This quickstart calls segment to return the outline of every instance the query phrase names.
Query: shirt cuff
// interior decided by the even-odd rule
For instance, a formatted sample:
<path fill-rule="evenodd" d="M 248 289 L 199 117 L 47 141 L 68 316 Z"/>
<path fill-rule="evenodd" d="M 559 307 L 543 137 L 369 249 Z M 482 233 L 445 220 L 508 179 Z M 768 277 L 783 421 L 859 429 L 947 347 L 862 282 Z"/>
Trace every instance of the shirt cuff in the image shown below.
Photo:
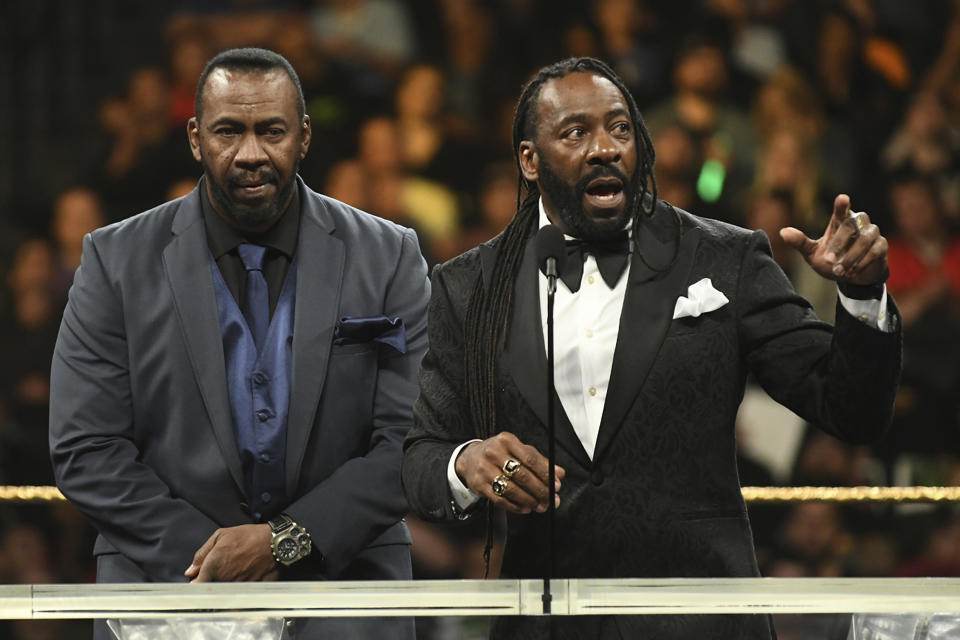
<path fill-rule="evenodd" d="M 455 468 L 455 462 L 462 449 L 469 444 L 475 442 L 481 442 L 478 438 L 463 443 L 454 450 L 449 460 L 447 471 L 447 476 L 448 484 L 456 506 L 461 510 L 466 510 L 482 498 L 480 497 L 462 483 L 457 474 Z"/>
<path fill-rule="evenodd" d="M 851 315 L 871 327 L 887 333 L 891 332 L 889 315 L 887 311 L 887 290 L 884 284 L 880 300 L 872 299 L 864 300 L 854 299 L 844 295 L 838 288 L 838 297 L 843 308 Z"/>

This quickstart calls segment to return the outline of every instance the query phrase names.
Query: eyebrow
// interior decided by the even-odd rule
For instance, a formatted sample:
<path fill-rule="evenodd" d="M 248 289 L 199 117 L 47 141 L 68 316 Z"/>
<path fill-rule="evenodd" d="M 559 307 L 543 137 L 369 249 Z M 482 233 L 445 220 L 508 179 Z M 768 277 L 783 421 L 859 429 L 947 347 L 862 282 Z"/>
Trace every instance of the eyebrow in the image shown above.
<path fill-rule="evenodd" d="M 572 123 L 589 119 L 590 116 L 586 113 L 582 112 L 578 112 L 569 115 L 560 120 L 557 126 L 561 128 L 565 127 Z M 604 114 L 604 118 L 608 119 L 621 116 L 631 117 L 627 109 L 620 107 L 612 110 Z"/>
<path fill-rule="evenodd" d="M 212 128 L 223 125 L 239 127 L 246 127 L 246 123 L 240 121 L 229 117 L 221 117 L 211 122 L 209 126 Z M 287 123 L 285 119 L 281 117 L 274 117 L 264 120 L 258 121 L 254 123 L 254 128 L 260 128 L 267 127 L 279 124 L 287 127 Z"/>

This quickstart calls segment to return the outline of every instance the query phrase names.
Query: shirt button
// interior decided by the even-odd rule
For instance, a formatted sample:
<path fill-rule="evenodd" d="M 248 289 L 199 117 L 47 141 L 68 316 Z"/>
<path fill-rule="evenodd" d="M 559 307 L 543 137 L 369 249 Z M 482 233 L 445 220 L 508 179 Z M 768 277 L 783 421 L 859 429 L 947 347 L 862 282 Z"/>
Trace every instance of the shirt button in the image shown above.
<path fill-rule="evenodd" d="M 255 414 L 258 419 L 262 422 L 268 420 L 271 416 L 270 410 L 264 409 L 258 409 Z"/>
<path fill-rule="evenodd" d="M 269 492 L 266 492 L 262 493 L 261 498 L 264 503 L 268 503 L 272 500 L 272 496 Z"/>
<path fill-rule="evenodd" d="M 595 280 L 595 278 L 593 275 L 589 275 L 587 279 L 588 283 L 590 284 L 594 284 Z"/>
<path fill-rule="evenodd" d="M 253 374 L 253 380 L 256 385 L 263 385 L 267 380 L 266 375 L 258 371 Z"/>
<path fill-rule="evenodd" d="M 260 512 L 256 512 L 256 511 L 252 514 L 255 520 L 260 521 L 261 519 L 262 514 Z"/>
<path fill-rule="evenodd" d="M 586 336 L 588 339 L 593 337 L 594 335 L 593 331 L 591 330 L 587 330 L 586 332 Z"/>
<path fill-rule="evenodd" d="M 595 396 L 597 392 L 596 388 L 592 386 L 590 388 L 589 386 L 588 392 L 591 396 Z"/>

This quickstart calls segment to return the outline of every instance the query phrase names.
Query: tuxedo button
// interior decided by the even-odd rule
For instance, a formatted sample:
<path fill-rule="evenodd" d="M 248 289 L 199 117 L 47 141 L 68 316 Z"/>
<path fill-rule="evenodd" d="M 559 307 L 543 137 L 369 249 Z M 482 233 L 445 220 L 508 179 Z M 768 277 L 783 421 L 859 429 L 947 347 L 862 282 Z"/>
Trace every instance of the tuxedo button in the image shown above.
<path fill-rule="evenodd" d="M 272 499 L 272 495 L 268 492 L 265 492 L 261 494 L 261 499 L 263 503 L 270 503 Z"/>
<path fill-rule="evenodd" d="M 256 417 L 262 422 L 266 421 L 272 416 L 271 412 L 267 409 L 260 409 L 255 412 Z"/>
<path fill-rule="evenodd" d="M 267 376 L 263 373 L 258 371 L 253 374 L 253 381 L 256 385 L 261 386 L 267 382 Z"/>
<path fill-rule="evenodd" d="M 604 480 L 604 476 L 602 471 L 598 468 L 592 471 L 590 478 L 592 484 L 598 486 L 602 484 Z"/>
<path fill-rule="evenodd" d="M 270 456 L 266 453 L 261 453 L 258 457 L 258 458 L 260 462 L 265 464 L 270 462 Z"/>
<path fill-rule="evenodd" d="M 589 275 L 591 276 L 588 276 L 587 280 L 589 284 L 594 284 L 595 282 L 595 278 L 593 275 Z"/>
<path fill-rule="evenodd" d="M 597 392 L 596 388 L 592 386 L 590 388 L 589 386 L 588 392 L 590 396 L 596 396 Z"/>

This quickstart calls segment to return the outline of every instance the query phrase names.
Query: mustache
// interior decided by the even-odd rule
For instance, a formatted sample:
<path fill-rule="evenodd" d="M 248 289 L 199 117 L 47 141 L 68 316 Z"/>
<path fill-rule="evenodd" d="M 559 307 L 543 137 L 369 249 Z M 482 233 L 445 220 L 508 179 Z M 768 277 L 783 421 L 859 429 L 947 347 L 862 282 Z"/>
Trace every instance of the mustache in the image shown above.
<path fill-rule="evenodd" d="M 262 168 L 257 171 L 251 171 L 237 170 L 229 173 L 226 178 L 227 182 L 232 186 L 238 186 L 243 184 L 258 183 L 264 184 L 267 183 L 275 183 L 279 180 L 276 172 L 269 168 Z"/>
<path fill-rule="evenodd" d="M 598 166 L 576 183 L 575 188 L 577 192 L 582 194 L 586 189 L 587 185 L 592 181 L 598 178 L 606 178 L 613 177 L 619 180 L 625 188 L 629 188 L 630 182 L 626 175 L 616 167 L 603 165 L 605 166 Z"/>

